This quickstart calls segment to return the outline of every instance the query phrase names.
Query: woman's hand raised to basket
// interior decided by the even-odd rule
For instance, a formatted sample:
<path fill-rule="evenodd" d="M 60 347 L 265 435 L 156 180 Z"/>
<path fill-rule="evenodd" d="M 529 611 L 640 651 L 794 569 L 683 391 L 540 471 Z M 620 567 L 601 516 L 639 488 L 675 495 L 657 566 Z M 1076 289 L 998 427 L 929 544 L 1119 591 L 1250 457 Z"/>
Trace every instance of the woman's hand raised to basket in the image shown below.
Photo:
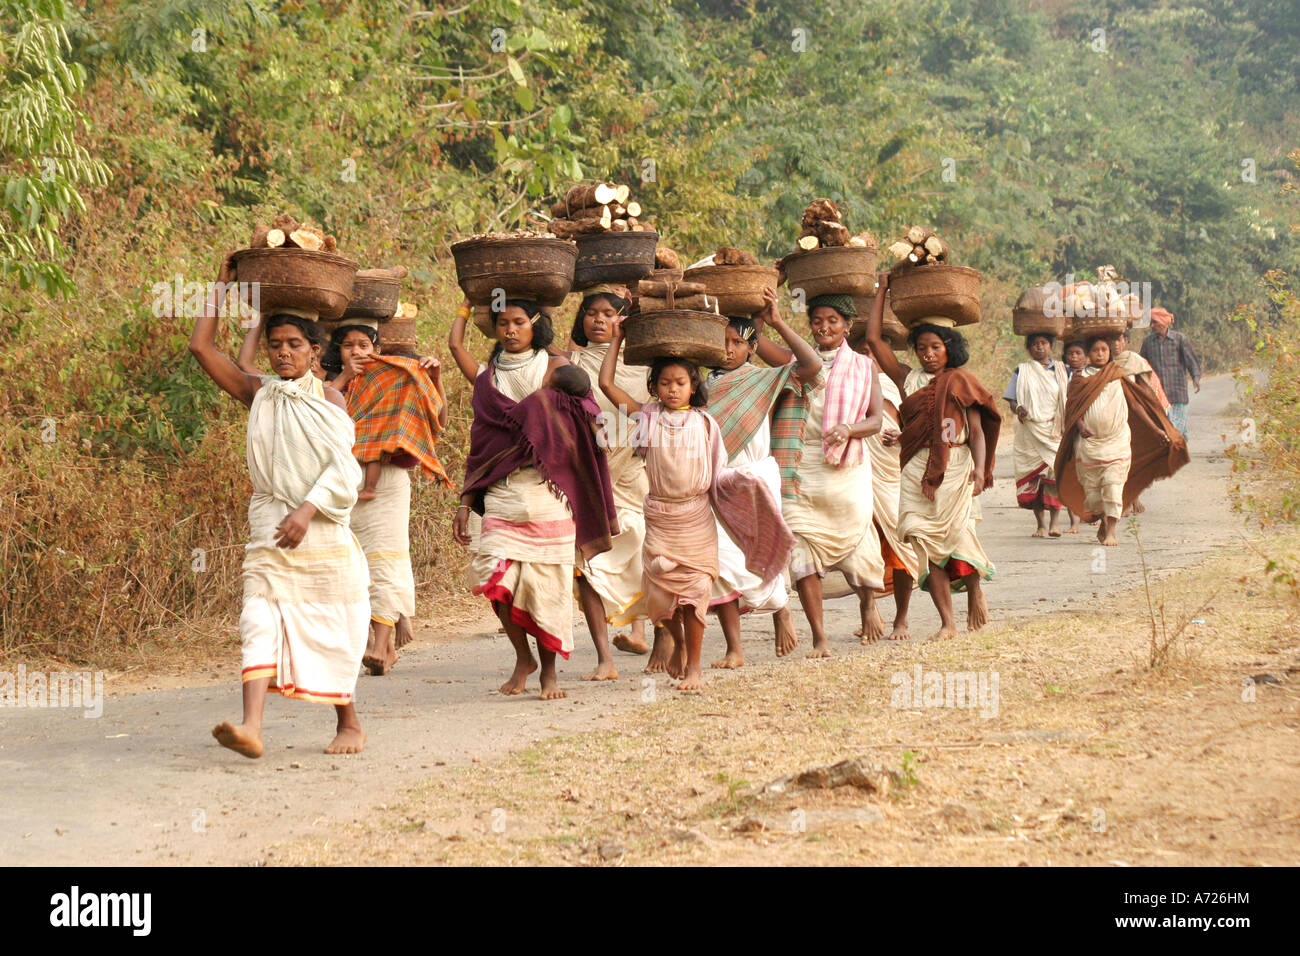
<path fill-rule="evenodd" d="M 615 315 L 609 321 L 611 333 L 611 346 L 614 346 L 623 339 L 624 335 L 623 323 L 626 316 L 620 315 Z M 616 348 L 611 349 L 616 352 Z"/>

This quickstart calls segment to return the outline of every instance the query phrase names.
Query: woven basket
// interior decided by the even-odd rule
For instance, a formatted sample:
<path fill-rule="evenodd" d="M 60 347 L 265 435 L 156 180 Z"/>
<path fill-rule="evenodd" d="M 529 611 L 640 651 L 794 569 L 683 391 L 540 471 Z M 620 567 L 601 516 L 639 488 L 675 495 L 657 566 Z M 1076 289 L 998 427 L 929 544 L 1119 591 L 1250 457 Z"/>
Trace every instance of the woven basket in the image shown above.
<path fill-rule="evenodd" d="M 1049 334 L 1059 338 L 1064 334 L 1066 326 L 1066 317 L 1046 315 L 1039 311 L 1016 308 L 1012 312 L 1014 334 L 1023 336 L 1033 334 Z"/>
<path fill-rule="evenodd" d="M 792 253 L 780 261 L 781 271 L 792 294 L 798 289 L 802 289 L 805 300 L 828 294 L 873 295 L 876 283 L 875 271 L 878 251 L 869 247 L 843 246 L 822 248 Z"/>
<path fill-rule="evenodd" d="M 573 286 L 579 289 L 602 283 L 627 283 L 650 275 L 654 268 L 658 233 L 650 231 L 637 232 L 607 232 L 577 237 L 577 257 L 574 269 Z"/>
<path fill-rule="evenodd" d="M 508 298 L 528 299 L 543 305 L 560 305 L 573 285 L 573 272 L 578 247 L 570 240 L 543 238 L 518 239 L 473 239 L 455 243 L 451 247 L 457 270 L 457 282 L 472 305 L 489 305 L 496 289 L 502 289 Z"/>
<path fill-rule="evenodd" d="M 392 319 L 399 302 L 401 286 L 401 279 L 387 270 L 360 270 L 355 277 L 351 300 L 343 314 L 343 318 L 372 318 L 383 322 Z"/>
<path fill-rule="evenodd" d="M 1093 336 L 1113 336 L 1126 331 L 1130 321 L 1124 316 L 1072 316 L 1065 320 L 1067 324 L 1063 334 L 1066 341 L 1082 341 Z"/>
<path fill-rule="evenodd" d="M 386 323 L 380 331 L 380 347 L 382 351 L 399 346 L 404 346 L 412 349 L 416 348 L 416 319 L 392 319 Z"/>
<path fill-rule="evenodd" d="M 624 362 L 628 364 L 648 366 L 661 356 L 671 356 L 685 359 L 701 366 L 712 368 L 720 366 L 725 360 L 725 330 L 728 322 L 725 317 L 714 313 L 685 310 L 664 310 L 655 312 L 632 315 L 624 322 L 625 338 Z"/>
<path fill-rule="evenodd" d="M 898 270 L 891 275 L 889 282 L 890 305 L 897 316 L 908 328 L 930 316 L 948 317 L 958 326 L 979 323 L 981 316 L 979 292 L 983 274 L 973 268 L 936 263 Z"/>
<path fill-rule="evenodd" d="M 676 296 L 682 297 L 705 294 L 709 291 L 702 282 L 694 281 L 682 281 L 643 279 L 638 282 L 636 294 L 639 298 L 645 296 L 659 298 L 666 298 L 670 293 Z"/>
<path fill-rule="evenodd" d="M 875 295 L 868 296 L 854 296 L 853 300 L 859 315 L 853 322 L 847 337 L 850 347 L 859 352 L 865 354 L 869 351 L 866 341 L 868 318 L 874 303 Z M 887 344 L 896 351 L 906 349 L 908 331 L 893 312 L 886 300 L 882 322 L 882 336 Z"/>
<path fill-rule="evenodd" d="M 685 274 L 685 280 L 703 284 L 708 295 L 718 300 L 718 307 L 723 314 L 732 315 L 751 316 L 763 310 L 766 304 L 762 294 L 765 288 L 776 288 L 779 283 L 779 273 L 775 268 L 759 265 L 723 265 L 719 266 L 704 266 L 687 270 Z"/>
<path fill-rule="evenodd" d="M 279 308 L 285 307 L 314 312 L 323 320 L 340 318 L 350 302 L 358 263 L 337 254 L 293 248 L 258 248 L 237 251 L 232 258 L 237 280 L 241 284 L 240 299 L 251 306 L 249 285 L 256 284 L 257 308 L 262 315 L 272 315 Z"/>

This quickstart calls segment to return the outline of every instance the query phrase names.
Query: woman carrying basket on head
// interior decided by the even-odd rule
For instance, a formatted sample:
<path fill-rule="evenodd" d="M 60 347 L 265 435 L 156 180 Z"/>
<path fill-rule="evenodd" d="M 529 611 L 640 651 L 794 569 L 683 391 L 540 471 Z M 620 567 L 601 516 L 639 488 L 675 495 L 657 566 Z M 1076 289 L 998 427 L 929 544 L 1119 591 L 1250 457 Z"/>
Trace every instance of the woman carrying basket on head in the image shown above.
<path fill-rule="evenodd" d="M 318 333 L 313 318 L 281 310 L 262 320 L 273 377 L 245 373 L 215 344 L 217 305 L 214 295 L 197 321 L 188 347 L 206 373 L 223 390 L 250 409 L 246 455 L 254 492 L 249 505 L 250 536 L 243 567 L 244 595 L 240 623 L 244 717 L 239 725 L 223 721 L 212 732 L 220 744 L 253 759 L 263 753 L 262 722 L 267 691 L 274 690 L 286 696 L 335 706 L 336 734 L 326 753 L 359 753 L 366 741 L 352 702 L 369 620 L 366 558 L 348 523 L 361 480 L 360 468 L 352 455 L 354 429 L 342 396 L 311 373 Z M 229 256 L 217 276 L 219 286 L 234 280 Z"/>

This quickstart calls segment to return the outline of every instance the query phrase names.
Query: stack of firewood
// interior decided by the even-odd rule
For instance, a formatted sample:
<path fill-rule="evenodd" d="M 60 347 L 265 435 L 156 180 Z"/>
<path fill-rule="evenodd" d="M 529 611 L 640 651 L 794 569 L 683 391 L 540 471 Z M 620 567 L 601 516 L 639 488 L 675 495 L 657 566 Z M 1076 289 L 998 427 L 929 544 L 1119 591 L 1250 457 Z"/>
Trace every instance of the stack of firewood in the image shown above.
<path fill-rule="evenodd" d="M 898 265 L 921 265 L 933 263 L 949 263 L 949 245 L 926 226 L 913 225 L 903 237 L 889 246 L 889 253 L 899 260 Z"/>
<path fill-rule="evenodd" d="M 876 248 L 876 241 L 867 231 L 852 235 L 844 224 L 841 210 L 836 203 L 827 198 L 819 198 L 811 202 L 805 209 L 801 219 L 801 233 L 797 243 L 800 250 L 807 251 L 824 247 L 837 247 L 848 246 Z"/>
<path fill-rule="evenodd" d="M 551 207 L 550 231 L 563 239 L 606 232 L 639 232 L 648 230 L 648 226 L 639 220 L 642 213 L 641 205 L 630 198 L 631 188 L 624 184 L 617 185 L 603 182 L 592 185 L 574 185 L 566 192 L 565 197 Z"/>
<path fill-rule="evenodd" d="M 249 248 L 297 248 L 313 251 L 336 252 L 337 242 L 335 237 L 311 226 L 299 222 L 291 216 L 283 214 L 276 217 L 270 226 L 259 225 L 254 228 Z"/>

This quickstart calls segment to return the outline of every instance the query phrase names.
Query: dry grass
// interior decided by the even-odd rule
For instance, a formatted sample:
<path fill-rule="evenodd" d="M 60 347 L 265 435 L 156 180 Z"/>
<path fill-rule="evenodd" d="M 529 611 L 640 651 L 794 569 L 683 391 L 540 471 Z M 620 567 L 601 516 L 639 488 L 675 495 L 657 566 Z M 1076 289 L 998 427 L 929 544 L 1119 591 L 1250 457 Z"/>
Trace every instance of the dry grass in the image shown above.
<path fill-rule="evenodd" d="M 715 681 L 704 695 L 682 695 L 660 679 L 659 700 L 615 719 L 608 728 L 516 750 L 500 763 L 447 771 L 386 802 L 368 821 L 272 850 L 277 863 L 602 864 L 1107 864 L 1291 864 L 1300 860 L 1300 636 L 1295 607 L 1272 595 L 1261 573 L 1241 574 L 1244 551 L 1151 587 L 1171 618 L 1197 609 L 1214 586 L 1226 585 L 1152 669 L 1148 665 L 1149 619 L 1140 589 L 1124 594 L 1096 615 L 1053 615 L 936 644 L 885 645 L 876 652 L 822 662 L 783 662 Z M 891 676 L 919 664 L 927 671 L 997 671 L 1000 691 L 996 718 L 965 709 L 891 707 Z M 845 787 L 762 797 L 759 787 L 785 773 L 857 756 L 894 771 L 898 784 L 884 796 Z M 1265 673 L 1280 681 L 1243 689 L 1242 680 Z"/>

